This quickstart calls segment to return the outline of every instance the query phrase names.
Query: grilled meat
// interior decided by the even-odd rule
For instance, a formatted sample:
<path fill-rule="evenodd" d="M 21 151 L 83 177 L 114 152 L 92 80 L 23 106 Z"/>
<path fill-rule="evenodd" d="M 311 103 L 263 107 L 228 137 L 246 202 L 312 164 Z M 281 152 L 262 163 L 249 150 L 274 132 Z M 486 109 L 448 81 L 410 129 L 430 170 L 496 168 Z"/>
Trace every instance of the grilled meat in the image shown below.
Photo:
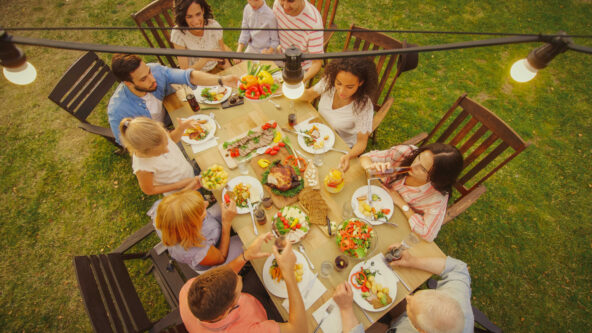
<path fill-rule="evenodd" d="M 294 170 L 291 166 L 287 166 L 280 164 L 271 167 L 269 174 L 267 178 L 267 185 L 280 191 L 287 191 L 299 185 L 301 180 Z"/>

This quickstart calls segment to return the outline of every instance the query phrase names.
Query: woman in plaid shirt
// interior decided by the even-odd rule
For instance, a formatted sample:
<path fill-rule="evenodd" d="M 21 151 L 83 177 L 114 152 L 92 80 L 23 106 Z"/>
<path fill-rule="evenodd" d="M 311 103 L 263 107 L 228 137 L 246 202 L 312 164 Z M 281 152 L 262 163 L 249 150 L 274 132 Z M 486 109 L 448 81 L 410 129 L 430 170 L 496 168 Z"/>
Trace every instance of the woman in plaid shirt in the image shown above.
<path fill-rule="evenodd" d="M 383 151 L 372 151 L 360 157 L 360 163 L 364 169 L 379 172 L 398 167 L 410 167 L 409 171 L 392 178 L 382 179 L 383 186 L 391 196 L 395 205 L 399 207 L 408 219 L 411 230 L 427 241 L 433 241 L 436 237 L 444 220 L 447 204 L 452 187 L 463 168 L 463 158 L 461 153 L 452 145 L 440 143 L 432 143 L 419 148 L 408 145 L 399 145 Z"/>

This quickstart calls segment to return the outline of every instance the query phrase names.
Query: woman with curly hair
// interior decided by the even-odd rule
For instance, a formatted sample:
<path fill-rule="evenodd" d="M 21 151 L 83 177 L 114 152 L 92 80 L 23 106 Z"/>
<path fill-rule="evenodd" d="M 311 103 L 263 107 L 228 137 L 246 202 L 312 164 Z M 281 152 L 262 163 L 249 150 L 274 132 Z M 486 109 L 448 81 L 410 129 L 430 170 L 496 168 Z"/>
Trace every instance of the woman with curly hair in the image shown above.
<path fill-rule="evenodd" d="M 360 164 L 364 169 L 382 173 L 389 169 L 393 170 L 398 167 L 405 168 L 405 172 L 393 177 L 381 180 L 384 187 L 390 195 L 395 205 L 399 207 L 408 220 L 411 230 L 427 241 L 434 241 L 443 223 L 452 187 L 463 168 L 463 157 L 459 150 L 450 144 L 438 143 L 431 143 L 418 148 L 410 145 L 398 145 L 382 151 L 372 151 L 360 157 Z"/>
<path fill-rule="evenodd" d="M 374 113 L 373 105 L 371 98 L 376 92 L 378 79 L 375 64 L 368 58 L 341 58 L 333 61 L 327 65 L 322 78 L 315 86 L 306 90 L 302 98 L 307 101 L 311 101 L 320 96 L 318 107 L 319 112 L 329 124 L 351 148 L 348 154 L 341 157 L 339 167 L 344 171 L 348 170 L 350 159 L 355 158 L 365 151 L 367 144 L 368 138 L 372 131 L 372 124 Z"/>
<path fill-rule="evenodd" d="M 204 27 L 209 28 L 221 28 L 220 24 L 214 20 L 211 8 L 205 0 L 176 0 L 174 5 L 176 26 L 182 29 L 171 31 L 171 41 L 175 49 L 183 49 L 213 51 L 232 51 L 229 47 L 224 44 L 222 30 L 205 30 Z M 208 72 L 217 68 L 218 70 L 230 67 L 229 61 L 220 59 L 202 58 L 178 57 L 179 65 L 180 69 L 192 68 L 203 71 Z M 182 28 L 198 28 L 187 30 Z"/>

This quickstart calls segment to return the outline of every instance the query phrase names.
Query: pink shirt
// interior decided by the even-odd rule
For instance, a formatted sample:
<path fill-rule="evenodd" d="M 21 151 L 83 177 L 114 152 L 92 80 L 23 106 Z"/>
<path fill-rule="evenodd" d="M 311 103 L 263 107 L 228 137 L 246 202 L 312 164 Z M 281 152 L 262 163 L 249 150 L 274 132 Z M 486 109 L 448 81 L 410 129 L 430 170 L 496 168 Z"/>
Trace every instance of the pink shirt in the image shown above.
<path fill-rule="evenodd" d="M 434 188 L 430 182 L 417 187 L 405 185 L 406 176 L 392 183 L 392 188 L 397 191 L 414 211 L 416 213 L 409 220 L 410 228 L 421 237 L 427 241 L 433 241 L 436 237 L 443 223 L 446 211 L 448 200 L 448 194 L 444 195 Z M 368 157 L 374 162 L 390 162 L 393 167 L 400 165 L 407 156 L 418 147 L 405 145 L 399 145 L 383 151 L 373 151 L 363 155 Z"/>
<path fill-rule="evenodd" d="M 189 289 L 195 278 L 187 281 L 180 291 L 179 298 L 179 308 L 180 314 L 187 331 L 191 333 L 198 332 L 222 332 L 253 333 L 262 332 L 279 333 L 280 329 L 279 324 L 272 320 L 267 320 L 267 315 L 265 310 L 259 301 L 251 295 L 246 293 L 242 293 L 238 302 L 239 307 L 228 314 L 228 316 L 218 322 L 212 323 L 202 322 L 194 316 L 189 307 L 187 297 Z"/>
<path fill-rule="evenodd" d="M 287 15 L 278 0 L 275 0 L 273 7 L 273 11 L 277 20 L 278 28 L 283 29 L 324 29 L 322 17 L 317 9 L 306 0 L 304 0 L 305 6 L 301 13 L 296 16 Z M 279 31 L 280 46 L 284 50 L 293 45 L 299 48 L 303 53 L 318 54 L 324 53 L 323 46 L 323 31 Z M 311 60 L 303 62 L 303 69 L 306 71 L 310 66 Z"/>

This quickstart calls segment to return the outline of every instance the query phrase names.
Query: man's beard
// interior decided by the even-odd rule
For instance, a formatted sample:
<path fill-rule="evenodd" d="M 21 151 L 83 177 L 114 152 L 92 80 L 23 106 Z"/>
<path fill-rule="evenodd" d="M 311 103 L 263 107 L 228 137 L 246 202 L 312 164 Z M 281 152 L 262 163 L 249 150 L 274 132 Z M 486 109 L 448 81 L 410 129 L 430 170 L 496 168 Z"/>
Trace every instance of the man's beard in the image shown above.
<path fill-rule="evenodd" d="M 148 92 L 148 93 L 156 91 L 156 89 L 159 87 L 157 86 L 156 86 L 152 89 L 147 89 L 141 88 L 135 85 L 134 86 L 135 90 L 142 92 Z"/>

